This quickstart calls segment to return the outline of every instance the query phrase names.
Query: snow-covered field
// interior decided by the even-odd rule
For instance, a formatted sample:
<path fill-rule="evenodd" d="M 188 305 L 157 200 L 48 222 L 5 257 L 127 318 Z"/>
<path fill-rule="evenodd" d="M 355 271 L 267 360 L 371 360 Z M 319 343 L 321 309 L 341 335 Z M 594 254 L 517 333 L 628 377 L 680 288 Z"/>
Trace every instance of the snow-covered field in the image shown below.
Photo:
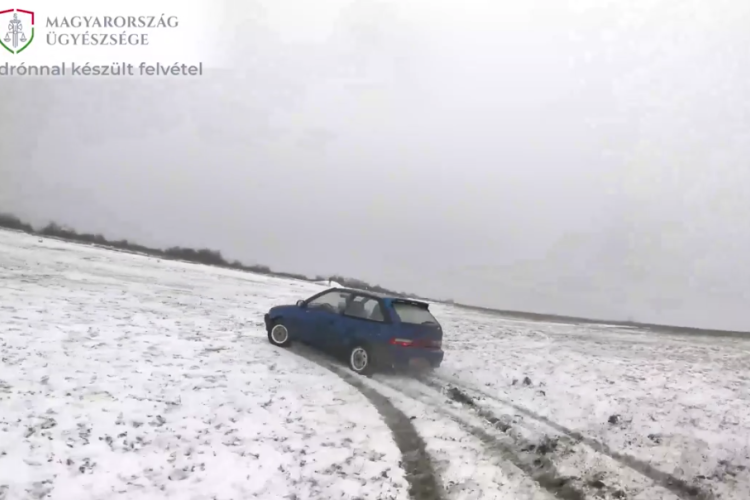
<path fill-rule="evenodd" d="M 416 480 L 405 472 L 410 457 L 397 442 L 393 423 L 373 401 L 373 392 L 402 412 L 423 441 L 444 499 L 617 498 L 647 500 L 711 497 L 742 500 L 750 499 L 750 340 L 660 335 L 607 326 L 527 322 L 441 304 L 432 307 L 444 326 L 446 359 L 442 367 L 426 379 L 384 374 L 352 384 L 346 369 L 304 348 L 276 349 L 267 342 L 261 316 L 272 305 L 296 301 L 324 289 L 322 285 L 260 276 L 0 231 L 0 499 L 284 499 L 407 499 Z M 413 490 L 412 498 L 432 498 Z"/>
<path fill-rule="evenodd" d="M 629 329 L 600 328 L 594 325 L 576 325 L 525 323 L 485 314 L 440 308 L 440 317 L 454 334 L 447 344 L 451 362 L 445 364 L 440 376 L 446 380 L 454 380 L 490 398 L 489 405 L 502 408 L 511 403 L 593 439 L 616 451 L 652 465 L 662 471 L 722 494 L 722 498 L 749 499 L 750 493 L 750 339 L 655 334 Z M 526 376 L 532 383 L 527 386 L 522 382 Z"/>
<path fill-rule="evenodd" d="M 45 498 L 74 500 L 120 498 L 250 499 L 260 498 L 407 498 L 399 452 L 378 413 L 356 389 L 326 370 L 268 345 L 262 326 L 262 314 L 273 304 L 316 292 L 320 287 L 239 273 L 82 246 L 0 231 L 0 485 L 0 499 Z"/>

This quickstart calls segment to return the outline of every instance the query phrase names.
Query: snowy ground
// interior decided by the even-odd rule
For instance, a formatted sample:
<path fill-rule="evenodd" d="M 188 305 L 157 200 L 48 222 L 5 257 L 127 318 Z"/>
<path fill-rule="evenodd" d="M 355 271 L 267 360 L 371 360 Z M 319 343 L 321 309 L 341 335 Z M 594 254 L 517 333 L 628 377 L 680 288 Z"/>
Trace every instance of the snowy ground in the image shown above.
<path fill-rule="evenodd" d="M 400 455 L 378 413 L 357 390 L 317 365 L 270 347 L 261 326 L 263 313 L 272 304 L 316 292 L 318 287 L 188 264 L 169 262 L 45 239 L 40 245 L 36 238 L 0 231 L 0 456 L 0 498 L 106 499 L 125 498 L 245 499 L 250 498 L 406 498 L 406 484 L 399 463 Z"/>
<path fill-rule="evenodd" d="M 526 322 L 448 308 L 435 308 L 453 335 L 447 342 L 450 362 L 445 364 L 440 377 L 473 388 L 489 398 L 496 408 L 508 407 L 502 402 L 510 402 L 606 445 L 619 452 L 651 464 L 660 470 L 723 494 L 725 498 L 750 499 L 750 339 L 665 335 L 626 329 L 601 328 L 595 325 L 572 325 Z M 532 381 L 529 387 L 522 383 L 526 376 Z M 612 415 L 617 416 L 617 423 L 608 423 Z"/>
<path fill-rule="evenodd" d="M 424 443 L 446 500 L 619 498 L 645 500 L 688 498 L 750 499 L 750 370 L 750 342 L 736 339 L 668 336 L 603 326 L 526 322 L 445 305 L 432 306 L 446 332 L 444 366 L 426 379 L 380 374 L 353 387 L 333 362 L 304 349 L 278 350 L 266 342 L 261 315 L 273 304 L 290 303 L 322 290 L 323 286 L 146 257 L 0 230 L 0 500 L 33 498 L 72 499 L 174 498 L 179 499 L 407 499 L 412 479 L 404 472 L 407 455 L 395 442 L 393 424 L 365 393 L 373 390 L 407 416 Z"/>

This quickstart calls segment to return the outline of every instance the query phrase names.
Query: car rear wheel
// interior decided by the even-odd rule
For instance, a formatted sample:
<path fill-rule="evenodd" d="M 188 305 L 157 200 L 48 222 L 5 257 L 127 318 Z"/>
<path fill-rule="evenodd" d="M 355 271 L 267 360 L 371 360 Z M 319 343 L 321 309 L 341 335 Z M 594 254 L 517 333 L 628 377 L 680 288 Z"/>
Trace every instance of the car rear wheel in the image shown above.
<path fill-rule="evenodd" d="M 363 345 L 357 345 L 350 350 L 349 357 L 349 367 L 355 372 L 362 375 L 367 375 L 372 374 L 374 362 L 370 349 Z"/>
<path fill-rule="evenodd" d="M 291 343 L 288 329 L 281 323 L 277 322 L 278 323 L 273 324 L 271 328 L 268 333 L 268 339 L 270 343 L 278 347 L 288 347 Z"/>

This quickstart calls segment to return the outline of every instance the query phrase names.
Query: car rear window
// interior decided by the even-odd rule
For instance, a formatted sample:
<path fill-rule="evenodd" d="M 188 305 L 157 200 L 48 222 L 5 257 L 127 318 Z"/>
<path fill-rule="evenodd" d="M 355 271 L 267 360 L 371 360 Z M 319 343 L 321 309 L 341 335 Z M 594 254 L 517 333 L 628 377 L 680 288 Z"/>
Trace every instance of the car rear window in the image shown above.
<path fill-rule="evenodd" d="M 426 307 L 408 303 L 398 302 L 393 302 L 393 307 L 401 322 L 411 324 L 422 324 L 424 323 L 439 324 L 435 318 Z"/>

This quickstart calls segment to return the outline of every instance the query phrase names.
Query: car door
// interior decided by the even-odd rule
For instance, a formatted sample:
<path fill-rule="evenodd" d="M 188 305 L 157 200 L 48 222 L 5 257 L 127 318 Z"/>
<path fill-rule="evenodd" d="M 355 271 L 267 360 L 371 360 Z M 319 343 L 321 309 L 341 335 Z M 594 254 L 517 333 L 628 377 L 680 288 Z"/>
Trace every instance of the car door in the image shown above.
<path fill-rule="evenodd" d="M 330 332 L 334 330 L 338 329 L 337 324 L 342 318 L 342 313 L 351 294 L 347 292 L 339 290 L 332 290 L 311 299 L 305 304 L 305 311 L 300 331 L 302 339 L 307 343 L 317 348 L 327 350 L 330 339 Z"/>
<path fill-rule="evenodd" d="M 328 333 L 328 342 L 329 348 L 338 352 L 348 352 L 356 343 L 364 341 L 370 344 L 377 342 L 379 338 L 386 321 L 380 301 L 373 297 L 354 294 L 347 304 L 341 318 Z"/>
<path fill-rule="evenodd" d="M 284 325 L 288 328 L 290 336 L 293 340 L 308 343 L 310 332 L 307 326 L 307 313 L 305 308 L 301 307 L 299 302 L 295 308 L 290 308 L 290 310 L 284 314 Z"/>

